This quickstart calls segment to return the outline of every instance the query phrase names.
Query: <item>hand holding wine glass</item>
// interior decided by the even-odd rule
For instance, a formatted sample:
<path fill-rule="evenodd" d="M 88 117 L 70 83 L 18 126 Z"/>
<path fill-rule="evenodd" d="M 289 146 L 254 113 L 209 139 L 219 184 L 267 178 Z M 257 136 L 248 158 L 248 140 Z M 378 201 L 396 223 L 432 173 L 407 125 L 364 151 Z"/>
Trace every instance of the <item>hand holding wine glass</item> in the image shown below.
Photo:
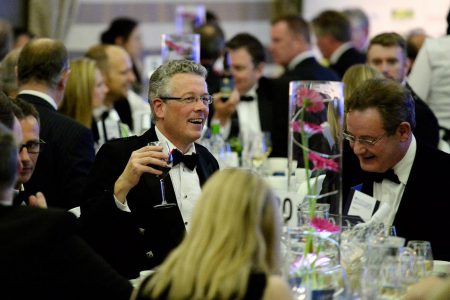
<path fill-rule="evenodd" d="M 154 167 L 158 169 L 163 173 L 156 176 L 160 179 L 160 185 L 162 201 L 160 204 L 154 206 L 155 209 L 161 209 L 168 208 L 176 206 L 176 203 L 168 203 L 165 197 L 165 188 L 164 179 L 168 174 L 173 165 L 173 157 L 169 146 L 167 142 L 154 141 L 149 143 L 149 146 L 162 146 L 162 152 L 166 154 L 167 154 L 168 157 L 166 162 L 166 166 L 162 167 L 160 166 L 156 166 Z"/>

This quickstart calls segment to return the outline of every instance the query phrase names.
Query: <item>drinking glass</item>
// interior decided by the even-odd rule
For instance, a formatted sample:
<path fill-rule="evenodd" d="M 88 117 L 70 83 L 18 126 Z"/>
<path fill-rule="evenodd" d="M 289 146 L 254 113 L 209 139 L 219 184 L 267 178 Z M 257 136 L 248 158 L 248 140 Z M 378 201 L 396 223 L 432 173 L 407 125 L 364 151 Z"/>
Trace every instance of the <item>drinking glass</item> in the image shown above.
<path fill-rule="evenodd" d="M 261 172 L 261 169 L 264 163 L 267 159 L 272 151 L 271 136 L 269 132 L 263 132 L 259 134 L 255 134 L 251 142 L 251 151 L 250 149 L 251 154 L 252 166 L 256 171 Z"/>
<path fill-rule="evenodd" d="M 419 270 L 422 268 L 418 267 L 419 277 L 425 277 L 431 275 L 433 268 L 433 257 L 432 253 L 431 244 L 429 241 L 419 240 L 411 240 L 407 242 L 407 247 L 412 249 L 416 256 L 416 264 L 420 265 L 423 264 L 425 270 Z"/>
<path fill-rule="evenodd" d="M 161 175 L 157 175 L 158 179 L 159 177 L 161 193 L 162 201 L 160 204 L 154 206 L 155 209 L 163 209 L 173 207 L 177 205 L 174 203 L 168 203 L 165 197 L 165 188 L 164 179 L 168 174 L 173 164 L 173 157 L 169 146 L 167 142 L 154 141 L 149 143 L 149 146 L 162 146 L 163 148 L 162 152 L 167 154 L 168 158 L 166 162 L 167 163 L 167 167 L 153 166 L 155 168 L 162 171 L 163 172 Z"/>

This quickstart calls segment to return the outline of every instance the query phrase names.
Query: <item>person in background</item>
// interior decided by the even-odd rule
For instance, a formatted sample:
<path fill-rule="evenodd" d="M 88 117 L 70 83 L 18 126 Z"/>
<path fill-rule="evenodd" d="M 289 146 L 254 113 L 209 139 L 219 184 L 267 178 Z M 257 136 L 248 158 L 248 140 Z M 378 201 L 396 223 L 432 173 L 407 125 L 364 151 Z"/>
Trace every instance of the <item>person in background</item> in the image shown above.
<path fill-rule="evenodd" d="M 219 167 L 215 157 L 204 147 L 194 142 L 200 138 L 209 113 L 208 107 L 213 98 L 208 93 L 206 82 L 206 68 L 189 60 L 171 60 L 156 69 L 150 79 L 149 97 L 151 101 L 152 117 L 156 125 L 140 136 L 134 136 L 105 143 L 97 154 L 84 197 L 88 200 L 81 208 L 82 230 L 86 239 L 115 269 L 128 278 L 136 278 L 142 270 L 152 269 L 161 263 L 171 250 L 179 244 L 190 225 L 192 210 L 201 191 L 201 186 Z M 162 174 L 161 168 L 167 167 L 168 154 L 162 153 L 162 146 L 148 146 L 151 141 L 159 141 L 169 147 L 174 157 L 174 164 L 165 178 L 165 194 L 168 202 L 173 204 L 171 208 L 159 209 L 154 207 L 162 202 L 160 179 L 158 175 Z"/>
<path fill-rule="evenodd" d="M 13 49 L 20 49 L 24 46 L 35 37 L 35 34 L 22 27 L 14 27 L 13 30 L 14 42 Z"/>
<path fill-rule="evenodd" d="M 273 102 L 275 108 L 273 114 L 278 119 L 274 124 L 274 129 L 278 138 L 272 140 L 274 147 L 273 156 L 287 157 L 288 150 L 288 134 L 289 82 L 297 80 L 311 80 L 340 81 L 339 77 L 334 71 L 319 64 L 314 55 L 311 49 L 311 41 L 309 25 L 303 18 L 295 15 L 286 15 L 278 18 L 272 22 L 270 51 L 275 62 L 283 66 L 286 70 L 274 83 L 273 91 L 277 91 L 278 95 Z M 296 157 L 301 167 L 303 164 L 303 158 L 299 153 Z"/>
<path fill-rule="evenodd" d="M 152 275 L 144 280 L 131 299 L 137 300 L 152 299 L 293 299 L 287 284 L 280 276 L 280 233 L 281 223 L 278 203 L 272 191 L 264 179 L 249 171 L 237 169 L 226 169 L 215 174 L 208 180 L 196 205 L 193 217 L 191 231 Z"/>
<path fill-rule="evenodd" d="M 68 80 L 62 104 L 57 111 L 75 120 L 84 126 L 92 130 L 97 149 L 104 143 L 105 139 L 100 140 L 99 131 L 103 130 L 101 115 L 104 110 L 104 101 L 108 88 L 105 84 L 103 76 L 94 60 L 87 58 L 80 58 L 70 61 L 71 75 Z M 106 136 L 104 131 L 102 137 Z"/>
<path fill-rule="evenodd" d="M 440 260 L 450 260 L 450 240 L 442 238 L 442 232 L 438 229 L 442 227 L 442 221 L 446 219 L 450 206 L 448 201 L 442 201 L 442 196 L 447 192 L 448 178 L 435 171 L 437 167 L 446 170 L 450 168 L 450 155 L 420 142 L 414 135 L 415 118 L 414 101 L 409 92 L 399 83 L 390 79 L 377 79 L 373 78 L 365 81 L 355 89 L 345 103 L 346 127 L 344 138 L 348 140 L 353 151 L 359 160 L 360 166 L 363 171 L 360 184 L 353 189 L 372 197 L 375 201 L 379 201 L 379 208 L 366 211 L 373 216 L 382 221 L 386 226 L 395 226 L 398 236 L 403 237 L 407 240 L 426 240 L 431 242 L 434 258 Z M 352 210 L 354 197 L 345 206 Z"/>
<path fill-rule="evenodd" d="M 450 99 L 450 69 L 448 65 L 450 62 L 450 58 L 448 54 L 450 50 L 450 9 L 447 18 L 447 35 L 442 37 L 431 39 L 426 39 L 423 45 L 420 49 L 410 73 L 408 77 L 408 83 L 413 91 L 427 104 L 437 117 L 443 135 L 443 139 L 450 142 L 450 101 L 447 100 Z"/>
<path fill-rule="evenodd" d="M 31 195 L 26 191 L 24 189 L 24 184 L 28 182 L 33 174 L 39 155 L 45 148 L 45 141 L 40 139 L 40 125 L 39 114 L 33 105 L 19 98 L 15 98 L 14 103 L 20 109 L 20 113 L 16 114 L 16 116 L 19 120 L 22 131 L 22 138 L 19 150 L 19 157 L 22 167 L 19 171 L 16 187 L 18 193 L 14 198 L 14 204 L 17 205 L 24 204 L 46 208 L 47 204 L 44 194 L 38 191 L 35 195 Z"/>
<path fill-rule="evenodd" d="M 98 67 L 102 73 L 106 84 L 108 88 L 104 103 L 111 117 L 127 125 L 132 132 L 121 135 L 121 137 L 125 137 L 133 133 L 140 134 L 143 128 L 148 129 L 151 125 L 144 126 L 141 123 L 142 114 L 149 114 L 148 108 L 149 104 L 138 95 L 131 90 L 131 86 L 136 79 L 132 70 L 132 62 L 130 56 L 122 47 L 114 45 L 98 45 L 92 47 L 86 52 L 85 56 L 96 61 Z"/>
<path fill-rule="evenodd" d="M 231 97 L 225 102 L 218 97 L 214 101 L 214 112 L 213 121 L 218 121 L 221 125 L 221 133 L 224 139 L 241 135 L 249 135 L 268 131 L 272 133 L 272 137 L 274 137 L 273 130 L 273 97 L 271 94 L 272 81 L 263 76 L 265 60 L 266 60 L 264 47 L 260 41 L 252 35 L 247 33 L 239 33 L 229 40 L 226 44 L 227 51 L 229 56 L 231 73 L 234 79 L 235 84 L 235 88 L 241 97 L 236 99 Z"/>
<path fill-rule="evenodd" d="M 129 281 L 119 275 L 77 235 L 77 220 L 73 214 L 59 209 L 44 209 L 27 206 L 12 206 L 13 200 L 13 192 L 16 182 L 17 174 L 19 143 L 10 131 L 0 121 L 0 199 L 0 264 L 0 279 L 2 283 L 1 294 L 2 299 L 75 299 L 129 299 L 132 291 L 132 287 Z"/>
<path fill-rule="evenodd" d="M 328 60 L 330 68 L 336 71 L 337 74 L 342 78 L 342 77 L 347 69 L 354 64 L 365 62 L 365 55 L 358 51 L 352 44 L 352 31 L 351 24 L 347 17 L 344 14 L 334 10 L 326 10 L 317 15 L 312 21 L 313 28 L 317 39 L 317 45 L 324 58 Z"/>
<path fill-rule="evenodd" d="M 46 142 L 45 151 L 40 154 L 33 175 L 25 185 L 25 189 L 34 194 L 39 191 L 45 195 L 48 205 L 69 209 L 80 206 L 82 199 L 82 192 L 88 174 L 94 160 L 94 143 L 91 131 L 73 120 L 58 113 L 57 108 L 61 105 L 66 85 L 70 72 L 68 54 L 66 49 L 62 42 L 56 40 L 43 38 L 33 40 L 24 46 L 18 59 L 17 70 L 19 89 L 18 97 L 34 105 L 39 114 L 40 120 L 40 138 Z"/>
<path fill-rule="evenodd" d="M 142 56 L 143 46 L 140 27 L 138 21 L 129 17 L 119 17 L 112 20 L 107 30 L 102 33 L 100 39 L 102 44 L 107 44 L 120 46 L 124 48 L 131 58 L 133 74 L 136 80 L 132 83 L 132 88 L 134 92 L 140 95 L 142 92 Z"/>
<path fill-rule="evenodd" d="M 14 49 L 8 53 L 0 63 L 0 89 L 7 95 L 12 98 L 16 98 L 18 91 L 18 86 L 16 73 L 15 69 L 17 65 L 18 58 L 20 54 L 21 49 Z"/>
<path fill-rule="evenodd" d="M 366 13 L 362 9 L 358 8 L 349 8 L 343 10 L 342 13 L 347 17 L 350 22 L 351 26 L 351 37 L 352 44 L 359 52 L 364 53 L 366 52 L 369 41 L 369 37 L 370 27 L 369 19 Z"/>
<path fill-rule="evenodd" d="M 420 49 L 424 43 L 427 37 L 428 37 L 425 31 L 421 28 L 410 30 L 406 36 L 406 42 L 407 56 L 410 60 L 411 61 L 411 65 L 409 66 L 408 73 L 409 74 L 415 61 L 415 60 Z"/>
<path fill-rule="evenodd" d="M 433 147 L 438 147 L 440 139 L 439 132 L 439 126 L 437 118 L 428 105 L 413 92 L 406 81 L 406 77 L 411 61 L 407 58 L 406 47 L 406 42 L 402 36 L 394 32 L 387 32 L 378 34 L 370 40 L 369 46 L 367 52 L 367 64 L 382 73 L 385 77 L 396 81 L 404 85 L 412 95 L 415 102 L 415 113 L 416 125 L 413 132 L 416 138 Z"/>

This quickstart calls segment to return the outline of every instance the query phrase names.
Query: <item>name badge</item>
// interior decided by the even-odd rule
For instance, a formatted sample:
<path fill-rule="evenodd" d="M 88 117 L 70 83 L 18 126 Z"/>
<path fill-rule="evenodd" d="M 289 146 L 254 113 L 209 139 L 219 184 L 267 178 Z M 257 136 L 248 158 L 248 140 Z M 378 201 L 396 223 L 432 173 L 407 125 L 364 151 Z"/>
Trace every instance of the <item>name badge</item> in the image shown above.
<path fill-rule="evenodd" d="M 370 196 L 359 191 L 355 190 L 353 196 L 349 210 L 348 215 L 358 216 L 362 218 L 364 222 L 368 222 L 371 218 L 374 212 L 378 200 Z"/>

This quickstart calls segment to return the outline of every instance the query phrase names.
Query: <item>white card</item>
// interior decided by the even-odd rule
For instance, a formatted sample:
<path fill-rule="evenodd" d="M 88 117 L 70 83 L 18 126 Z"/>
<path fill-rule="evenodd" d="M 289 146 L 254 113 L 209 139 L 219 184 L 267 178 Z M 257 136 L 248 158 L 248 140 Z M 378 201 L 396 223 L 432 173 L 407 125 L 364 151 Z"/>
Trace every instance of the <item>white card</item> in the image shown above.
<path fill-rule="evenodd" d="M 376 199 L 370 196 L 359 191 L 355 190 L 354 193 L 350 207 L 348 213 L 348 215 L 358 216 L 362 218 L 364 222 L 368 222 L 371 218 L 377 201 Z"/>

